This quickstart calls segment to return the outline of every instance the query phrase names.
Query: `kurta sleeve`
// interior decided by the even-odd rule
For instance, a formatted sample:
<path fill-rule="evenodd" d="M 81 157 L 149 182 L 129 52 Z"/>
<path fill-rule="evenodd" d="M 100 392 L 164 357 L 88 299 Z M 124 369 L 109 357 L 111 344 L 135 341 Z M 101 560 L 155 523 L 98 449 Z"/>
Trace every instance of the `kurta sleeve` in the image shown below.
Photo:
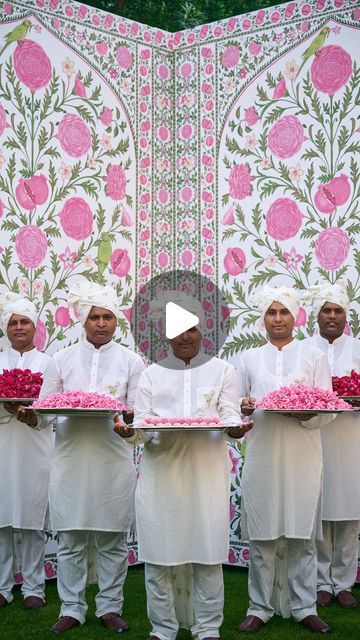
<path fill-rule="evenodd" d="M 246 358 L 244 353 L 240 357 L 239 364 L 236 370 L 237 372 L 238 387 L 239 399 L 239 405 L 241 408 L 241 404 L 244 397 L 251 395 L 251 384 L 248 373 L 246 365 Z"/>
<path fill-rule="evenodd" d="M 127 405 L 129 409 L 133 409 L 135 401 L 136 393 L 140 377 L 145 368 L 145 365 L 140 357 L 132 362 L 130 369 L 127 387 Z"/>
<path fill-rule="evenodd" d="M 49 362 L 44 373 L 44 377 L 39 396 L 40 399 L 44 398 L 50 394 L 58 393 L 63 391 L 63 384 L 57 362 L 56 361 L 56 357 L 52 357 Z M 46 428 L 56 420 L 56 417 L 41 415 L 43 416 L 37 415 L 37 425 L 34 427 L 30 427 L 36 430 L 41 430 Z"/>
<path fill-rule="evenodd" d="M 141 420 L 150 415 L 155 415 L 152 409 L 152 385 L 148 369 L 144 370 L 141 374 L 138 382 L 134 406 L 134 425 L 137 426 Z M 127 443 L 134 445 L 145 444 L 151 441 L 152 437 L 152 433 L 141 430 L 136 430 L 135 435 L 131 437 L 124 439 Z"/>
<path fill-rule="evenodd" d="M 238 399 L 239 395 L 238 388 L 238 383 L 235 368 L 228 363 L 224 373 L 223 382 L 218 401 L 218 410 L 222 423 L 233 427 L 241 424 L 241 418 L 240 411 L 238 407 Z M 226 430 L 224 435 L 229 442 L 239 440 L 229 436 Z"/>
<path fill-rule="evenodd" d="M 314 360 L 314 365 L 313 385 L 322 389 L 332 390 L 332 381 L 331 372 L 327 357 L 325 355 L 320 349 L 315 349 Z M 336 414 L 320 414 L 315 417 L 303 422 L 301 421 L 302 426 L 309 429 L 315 429 L 332 421 L 336 418 Z"/>

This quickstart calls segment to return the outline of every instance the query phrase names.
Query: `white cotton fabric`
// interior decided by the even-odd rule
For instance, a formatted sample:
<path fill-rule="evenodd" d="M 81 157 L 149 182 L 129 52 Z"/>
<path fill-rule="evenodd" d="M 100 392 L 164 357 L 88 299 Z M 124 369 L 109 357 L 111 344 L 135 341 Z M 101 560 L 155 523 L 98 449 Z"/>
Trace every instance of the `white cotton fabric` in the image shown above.
<path fill-rule="evenodd" d="M 52 427 L 49 426 L 40 432 L 32 429 L 5 410 L 3 404 L 0 405 L 0 527 L 8 527 L 39 530 L 44 528 L 46 521 L 50 467 L 52 451 Z M 44 371 L 50 359 L 49 355 L 39 352 L 35 348 L 22 354 L 11 348 L 0 353 L 0 374 L 5 369 L 29 369 L 34 372 Z"/>
<path fill-rule="evenodd" d="M 317 560 L 318 572 L 317 579 L 318 589 L 332 593 L 336 596 L 341 590 L 350 590 L 355 583 L 358 566 L 358 544 L 360 529 L 360 524 L 359 520 L 347 521 L 323 521 L 323 540 L 317 542 Z"/>
<path fill-rule="evenodd" d="M 205 327 L 205 316 L 204 311 L 199 300 L 180 291 L 176 290 L 168 290 L 157 295 L 150 303 L 150 317 L 151 321 L 155 322 L 162 319 L 165 319 L 166 309 L 166 304 L 171 302 L 185 309 L 199 318 L 199 322 L 196 326 L 203 335 Z"/>
<path fill-rule="evenodd" d="M 231 463 L 224 433 L 220 431 L 168 432 L 138 432 L 131 442 L 145 442 L 139 478 L 136 493 L 136 511 L 139 548 L 139 560 L 155 564 L 172 566 L 191 563 L 218 564 L 228 560 L 229 499 Z M 189 416 L 193 415 L 220 416 L 226 425 L 240 425 L 236 376 L 234 368 L 228 363 L 216 358 L 204 362 L 206 356 L 199 354 L 191 362 L 191 369 L 172 355 L 166 359 L 166 367 L 154 364 L 141 374 L 135 405 L 136 424 L 146 416 Z M 170 368 L 171 362 L 177 363 L 177 369 Z"/>
<path fill-rule="evenodd" d="M 21 591 L 24 598 L 31 596 L 41 597 L 45 601 L 45 573 L 44 568 L 45 546 L 45 533 L 43 530 L 21 529 L 19 533 L 21 540 L 18 546 L 18 554 L 20 557 L 20 568 L 23 581 L 21 587 Z M 14 584 L 14 531 L 12 527 L 2 527 L 0 530 L 0 594 L 4 596 L 8 603 L 12 602 L 13 598 L 12 591 Z"/>
<path fill-rule="evenodd" d="M 273 302 L 278 302 L 288 309 L 294 318 L 296 320 L 300 307 L 300 297 L 296 290 L 285 286 L 277 287 L 271 287 L 267 285 L 262 289 L 250 296 L 250 303 L 260 311 L 261 320 L 263 321 L 267 311 Z"/>
<path fill-rule="evenodd" d="M 360 412 L 355 412 L 347 414 L 338 414 L 333 422 L 321 428 L 321 437 L 324 461 L 323 512 L 323 520 L 355 520 L 360 519 L 360 476 L 359 471 L 360 449 Z M 327 339 L 318 334 L 305 341 L 305 344 L 321 349 L 328 361 L 333 375 L 340 376 L 349 375 L 352 369 L 360 373 L 360 340 L 344 334 L 330 344 Z"/>
<path fill-rule="evenodd" d="M 50 478 L 50 512 L 53 529 L 61 530 L 129 531 L 133 523 L 134 510 L 135 470 L 132 451 L 113 430 L 113 416 L 102 418 L 82 418 L 70 416 L 57 419 L 55 445 Z M 129 407 L 133 407 L 137 383 L 144 366 L 140 357 L 129 349 L 112 341 L 97 349 L 86 340 L 62 350 L 54 355 L 46 372 L 40 395 L 41 399 L 52 393 L 75 391 L 106 393 L 112 395 Z"/>
<path fill-rule="evenodd" d="M 250 540 L 274 540 L 281 537 L 310 539 L 315 526 L 321 529 L 318 512 L 322 480 L 322 452 L 319 426 L 322 420 L 318 417 L 302 423 L 296 419 L 256 410 L 253 415 L 255 423 L 247 438 L 246 455 L 242 478 L 242 535 L 248 535 Z M 300 383 L 325 389 L 331 389 L 331 377 L 326 358 L 320 350 L 293 339 L 279 351 L 271 342 L 260 348 L 251 349 L 239 355 L 237 367 L 240 385 L 240 397 L 254 396 L 258 401 L 267 393 L 283 386 Z M 331 420 L 331 414 L 325 414 L 323 421 Z"/>
<path fill-rule="evenodd" d="M 115 290 L 108 285 L 104 286 L 96 283 L 80 280 L 68 291 L 68 305 L 78 313 L 82 326 L 84 326 L 92 307 L 95 306 L 110 310 L 117 318 L 119 314 L 119 301 Z"/>
<path fill-rule="evenodd" d="M 10 319 L 13 314 L 24 316 L 30 319 L 36 327 L 38 314 L 34 303 L 20 295 L 12 292 L 8 292 L 0 295 L 0 328 L 6 336 L 7 327 Z"/>
<path fill-rule="evenodd" d="M 345 311 L 347 316 L 348 314 L 350 302 L 344 285 L 340 284 L 331 284 L 327 282 L 322 283 L 322 284 L 311 286 L 305 294 L 304 299 L 305 304 L 312 306 L 316 318 L 317 318 L 322 307 L 328 302 L 341 306 Z"/>

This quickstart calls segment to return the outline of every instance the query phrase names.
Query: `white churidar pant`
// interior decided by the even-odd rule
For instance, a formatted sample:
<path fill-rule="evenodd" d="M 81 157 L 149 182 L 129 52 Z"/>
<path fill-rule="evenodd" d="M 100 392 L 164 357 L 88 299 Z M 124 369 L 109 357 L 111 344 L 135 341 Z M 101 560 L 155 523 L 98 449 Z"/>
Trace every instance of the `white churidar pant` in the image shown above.
<path fill-rule="evenodd" d="M 115 532 L 73 530 L 75 531 L 59 531 L 57 587 L 60 599 L 62 603 L 61 607 L 60 616 L 71 616 L 84 624 L 88 607 L 86 602 L 87 564 L 88 545 L 90 533 L 95 534 L 95 544 L 97 552 L 99 591 L 96 596 L 96 616 L 100 617 L 108 613 L 115 613 L 121 615 L 124 597 L 123 588 L 127 573 L 128 560 L 127 539 L 127 533 Z"/>
<path fill-rule="evenodd" d="M 219 630 L 223 620 L 224 590 L 223 585 L 222 564 L 207 565 L 192 563 L 193 579 L 193 614 L 194 618 L 191 630 L 194 640 L 203 640 L 210 637 L 220 638 Z M 178 619 L 175 608 L 175 598 L 172 571 L 173 567 L 145 563 L 145 584 L 146 588 L 148 617 L 152 625 L 151 633 L 161 640 L 175 640 L 179 627 Z"/>
<path fill-rule="evenodd" d="M 21 537 L 20 554 L 21 552 L 21 571 L 23 578 L 23 583 L 21 589 L 24 598 L 30 596 L 36 596 L 45 600 L 45 582 L 44 563 L 45 535 L 43 531 L 24 529 L 20 529 Z M 0 530 L 0 593 L 9 602 L 13 601 L 12 589 L 14 582 L 14 578 L 13 527 L 2 527 Z"/>
<path fill-rule="evenodd" d="M 323 540 L 317 541 L 318 559 L 318 589 L 332 593 L 336 596 L 342 590 L 351 590 L 356 578 L 357 568 L 358 546 L 358 538 L 360 530 L 360 523 L 358 519 L 353 521 L 323 521 Z"/>

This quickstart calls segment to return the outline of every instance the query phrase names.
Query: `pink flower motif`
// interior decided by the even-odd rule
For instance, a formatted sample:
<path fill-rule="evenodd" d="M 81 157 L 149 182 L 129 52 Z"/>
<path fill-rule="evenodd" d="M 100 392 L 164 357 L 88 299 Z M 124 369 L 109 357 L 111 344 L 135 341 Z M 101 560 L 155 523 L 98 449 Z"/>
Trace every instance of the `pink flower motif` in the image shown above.
<path fill-rule="evenodd" d="M 242 552 L 242 559 L 246 562 L 248 562 L 250 558 L 250 553 L 249 549 L 243 549 Z"/>
<path fill-rule="evenodd" d="M 230 501 L 230 520 L 233 520 L 235 518 L 236 512 L 236 508 L 232 501 L 231 503 Z"/>
<path fill-rule="evenodd" d="M 169 254 L 163 251 L 157 255 L 157 261 L 158 265 L 162 268 L 165 268 L 169 265 L 170 261 Z"/>
<path fill-rule="evenodd" d="M 69 326 L 70 322 L 70 316 L 69 309 L 66 307 L 57 307 L 55 314 L 55 323 L 56 325 L 61 327 L 65 327 Z"/>
<path fill-rule="evenodd" d="M 193 262 L 194 260 L 194 256 L 192 251 L 188 249 L 186 249 L 181 253 L 180 258 L 181 263 L 186 267 L 190 266 Z"/>
<path fill-rule="evenodd" d="M 88 152 L 91 145 L 91 136 L 89 128 L 80 116 L 73 114 L 66 114 L 62 119 L 59 125 L 58 134 L 58 139 L 63 150 L 73 157 L 80 157 Z"/>
<path fill-rule="evenodd" d="M 14 579 L 14 583 L 17 584 L 21 584 L 23 581 L 23 577 L 21 572 L 19 572 L 15 574 Z"/>
<path fill-rule="evenodd" d="M 252 194 L 253 188 L 251 184 L 252 179 L 249 166 L 246 164 L 239 164 L 232 167 L 229 178 L 229 186 L 230 194 L 234 199 L 239 200 L 243 199 Z"/>
<path fill-rule="evenodd" d="M 314 56 L 310 71 L 312 81 L 316 89 L 329 95 L 333 95 L 347 83 L 352 73 L 352 58 L 346 50 L 337 45 L 329 45 L 320 48 Z"/>
<path fill-rule="evenodd" d="M 316 240 L 315 247 L 315 253 L 319 263 L 323 267 L 330 270 L 336 269 L 344 263 L 348 256 L 350 247 L 350 243 L 348 235 L 341 229 L 336 227 L 326 229 L 319 234 Z"/>
<path fill-rule="evenodd" d="M 112 109 L 108 107 L 104 107 L 99 117 L 100 121 L 107 127 L 111 125 L 112 119 Z"/>
<path fill-rule="evenodd" d="M 6 120 L 6 114 L 4 109 L 2 105 L 0 103 L 0 135 L 3 133 L 7 125 Z"/>
<path fill-rule="evenodd" d="M 50 561 L 46 561 L 44 565 L 44 569 L 46 577 L 50 579 L 56 576 L 55 568 L 54 567 L 54 563 Z"/>
<path fill-rule="evenodd" d="M 286 94 L 287 93 L 286 84 L 285 78 L 282 78 L 277 84 L 274 90 L 273 95 L 273 99 L 278 99 L 283 98 Z"/>
<path fill-rule="evenodd" d="M 222 224 L 225 225 L 230 225 L 234 224 L 235 221 L 234 216 L 234 211 L 233 206 L 230 206 L 225 213 L 222 219 Z"/>
<path fill-rule="evenodd" d="M 108 44 L 105 42 L 100 42 L 96 44 L 96 49 L 97 53 L 101 56 L 106 56 L 108 51 Z"/>
<path fill-rule="evenodd" d="M 125 317 L 128 321 L 130 323 L 132 319 L 132 307 L 129 308 L 124 310 L 123 309 L 123 313 Z"/>
<path fill-rule="evenodd" d="M 71 238 L 77 240 L 83 240 L 91 235 L 93 226 L 93 214 L 89 206 L 86 201 L 79 197 L 72 197 L 65 202 L 63 208 L 60 213 L 60 223 L 66 235 Z"/>
<path fill-rule="evenodd" d="M 26 225 L 20 229 L 17 234 L 15 244 L 16 250 L 20 260 L 23 265 L 29 268 L 36 268 L 42 263 L 46 255 L 48 243 L 44 232 L 38 227 L 34 225 Z"/>
<path fill-rule="evenodd" d="M 239 60 L 240 56 L 240 52 L 239 48 L 235 45 L 230 45 L 225 48 L 225 49 L 222 55 L 222 63 L 224 67 L 228 69 L 232 68 L 236 66 Z"/>
<path fill-rule="evenodd" d="M 232 465 L 231 474 L 236 474 L 238 470 L 238 465 L 239 461 L 238 457 L 236 457 L 231 449 L 229 449 L 229 454 L 231 461 Z"/>
<path fill-rule="evenodd" d="M 121 165 L 114 165 L 110 164 L 107 169 L 107 175 L 105 179 L 106 184 L 105 189 L 107 196 L 114 200 L 120 200 L 124 198 L 126 194 L 126 182 L 125 171 Z"/>
<path fill-rule="evenodd" d="M 303 257 L 302 255 L 298 254 L 295 248 L 296 247 L 292 247 L 290 251 L 291 252 L 284 252 L 284 256 L 287 270 L 292 268 L 297 270 L 298 268 L 298 264 L 302 261 Z"/>
<path fill-rule="evenodd" d="M 28 179 L 20 178 L 19 183 L 15 190 L 16 198 L 20 206 L 26 210 L 31 211 L 38 205 L 44 204 L 48 198 L 49 192 L 47 181 L 44 175 L 35 175 Z"/>
<path fill-rule="evenodd" d="M 121 214 L 121 222 L 122 226 L 129 227 L 133 226 L 133 221 L 125 207 L 122 207 Z"/>
<path fill-rule="evenodd" d="M 46 345 L 47 333 L 46 327 L 43 321 L 39 318 L 37 321 L 36 327 L 36 331 L 34 337 L 34 344 L 37 350 L 39 351 L 43 351 Z"/>
<path fill-rule="evenodd" d="M 12 11 L 12 7 L 11 2 L 5 2 L 3 8 L 5 14 L 7 15 L 11 15 Z"/>
<path fill-rule="evenodd" d="M 244 272 L 245 267 L 246 263 L 246 256 L 244 252 L 241 248 L 235 247 L 237 248 L 228 248 L 226 255 L 224 259 L 224 267 L 227 273 L 233 276 L 238 275 Z"/>
<path fill-rule="evenodd" d="M 236 564 L 237 562 L 237 558 L 235 550 L 232 548 L 230 548 L 228 554 L 228 562 L 231 564 Z"/>
<path fill-rule="evenodd" d="M 295 327 L 306 326 L 306 312 L 304 308 L 302 307 L 300 307 L 296 318 L 294 324 Z"/>
<path fill-rule="evenodd" d="M 271 152 L 279 158 L 287 158 L 292 156 L 300 150 L 304 140 L 304 130 L 298 117 L 291 115 L 280 118 L 271 128 L 269 132 L 268 145 Z"/>
<path fill-rule="evenodd" d="M 129 549 L 128 552 L 128 562 L 130 565 L 135 564 L 136 564 L 136 557 L 135 553 L 133 549 Z"/>
<path fill-rule="evenodd" d="M 274 201 L 271 205 L 266 215 L 266 228 L 269 235 L 273 238 L 281 241 L 289 239 L 295 236 L 298 232 L 302 223 L 302 214 L 296 202 L 289 198 L 281 198 Z"/>
<path fill-rule="evenodd" d="M 113 273 L 120 278 L 125 276 L 129 273 L 131 265 L 130 258 L 126 249 L 116 249 L 112 254 L 110 261 L 112 272 Z"/>
<path fill-rule="evenodd" d="M 258 122 L 259 118 L 259 116 L 254 107 L 250 107 L 246 109 L 245 110 L 245 115 L 244 115 L 246 123 L 249 126 L 253 126 Z"/>
<path fill-rule="evenodd" d="M 0 217 L 1 219 L 4 213 L 4 204 L 2 200 L 0 198 Z"/>
<path fill-rule="evenodd" d="M 249 49 L 250 54 L 256 57 L 260 54 L 262 50 L 262 46 L 261 44 L 254 41 L 251 41 L 248 46 L 248 51 Z"/>
<path fill-rule="evenodd" d="M 337 206 L 344 204 L 349 198 L 351 189 L 348 175 L 342 174 L 339 176 L 334 178 L 326 184 L 320 184 L 317 189 L 314 199 L 314 202 L 317 209 L 323 213 L 333 213 Z"/>
<path fill-rule="evenodd" d="M 116 60 L 119 66 L 124 69 L 127 70 L 132 66 L 132 55 L 127 46 L 121 46 L 116 50 L 115 55 Z"/>
<path fill-rule="evenodd" d="M 74 266 L 76 257 L 76 253 L 75 252 L 71 252 L 69 247 L 67 246 L 64 252 L 65 253 L 59 254 L 59 258 L 63 264 L 64 269 L 68 269 L 68 268 L 72 269 Z"/>
<path fill-rule="evenodd" d="M 15 71 L 20 81 L 29 88 L 32 93 L 39 89 L 45 87 L 51 79 L 52 69 L 50 60 L 42 47 L 33 41 L 28 39 L 22 39 L 16 47 L 13 56 L 13 62 Z"/>
<path fill-rule="evenodd" d="M 74 92 L 77 96 L 81 97 L 86 98 L 86 90 L 85 86 L 81 80 L 80 79 L 78 75 L 76 75 L 74 85 Z"/>

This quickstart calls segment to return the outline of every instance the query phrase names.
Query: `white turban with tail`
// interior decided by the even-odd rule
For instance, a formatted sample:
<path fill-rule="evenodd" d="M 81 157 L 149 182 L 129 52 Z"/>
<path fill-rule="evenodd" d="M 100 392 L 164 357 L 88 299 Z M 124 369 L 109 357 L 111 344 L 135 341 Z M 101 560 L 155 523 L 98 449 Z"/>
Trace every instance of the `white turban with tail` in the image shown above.
<path fill-rule="evenodd" d="M 267 311 L 273 302 L 278 302 L 288 309 L 294 318 L 296 320 L 300 307 L 300 295 L 292 288 L 283 286 L 277 287 L 271 287 L 266 285 L 263 289 L 249 297 L 252 305 L 260 311 L 261 319 L 263 321 Z"/>
<path fill-rule="evenodd" d="M 171 302 L 181 307 L 197 316 L 199 318 L 199 322 L 196 326 L 203 335 L 205 324 L 205 317 L 203 309 L 200 302 L 194 297 L 187 295 L 183 292 L 175 290 L 167 290 L 157 295 L 150 303 L 150 320 L 155 322 L 162 319 L 165 320 L 166 312 L 166 304 Z"/>
<path fill-rule="evenodd" d="M 320 311 L 326 302 L 336 304 L 342 307 L 348 316 L 349 306 L 350 302 L 344 285 L 340 283 L 336 284 L 331 284 L 326 282 L 310 287 L 304 296 L 304 302 L 308 305 L 313 307 L 314 314 L 317 318 Z"/>
<path fill-rule="evenodd" d="M 95 306 L 110 310 L 117 318 L 119 314 L 119 301 L 115 290 L 109 286 L 103 286 L 99 284 L 81 280 L 74 284 L 68 293 L 68 304 L 78 315 L 82 326 L 84 326 L 92 307 Z"/>
<path fill-rule="evenodd" d="M 11 292 L 7 292 L 0 295 L 0 325 L 3 332 L 6 336 L 7 327 L 10 319 L 13 314 L 28 317 L 33 323 L 36 326 L 38 315 L 35 304 L 28 299 L 16 293 Z"/>

